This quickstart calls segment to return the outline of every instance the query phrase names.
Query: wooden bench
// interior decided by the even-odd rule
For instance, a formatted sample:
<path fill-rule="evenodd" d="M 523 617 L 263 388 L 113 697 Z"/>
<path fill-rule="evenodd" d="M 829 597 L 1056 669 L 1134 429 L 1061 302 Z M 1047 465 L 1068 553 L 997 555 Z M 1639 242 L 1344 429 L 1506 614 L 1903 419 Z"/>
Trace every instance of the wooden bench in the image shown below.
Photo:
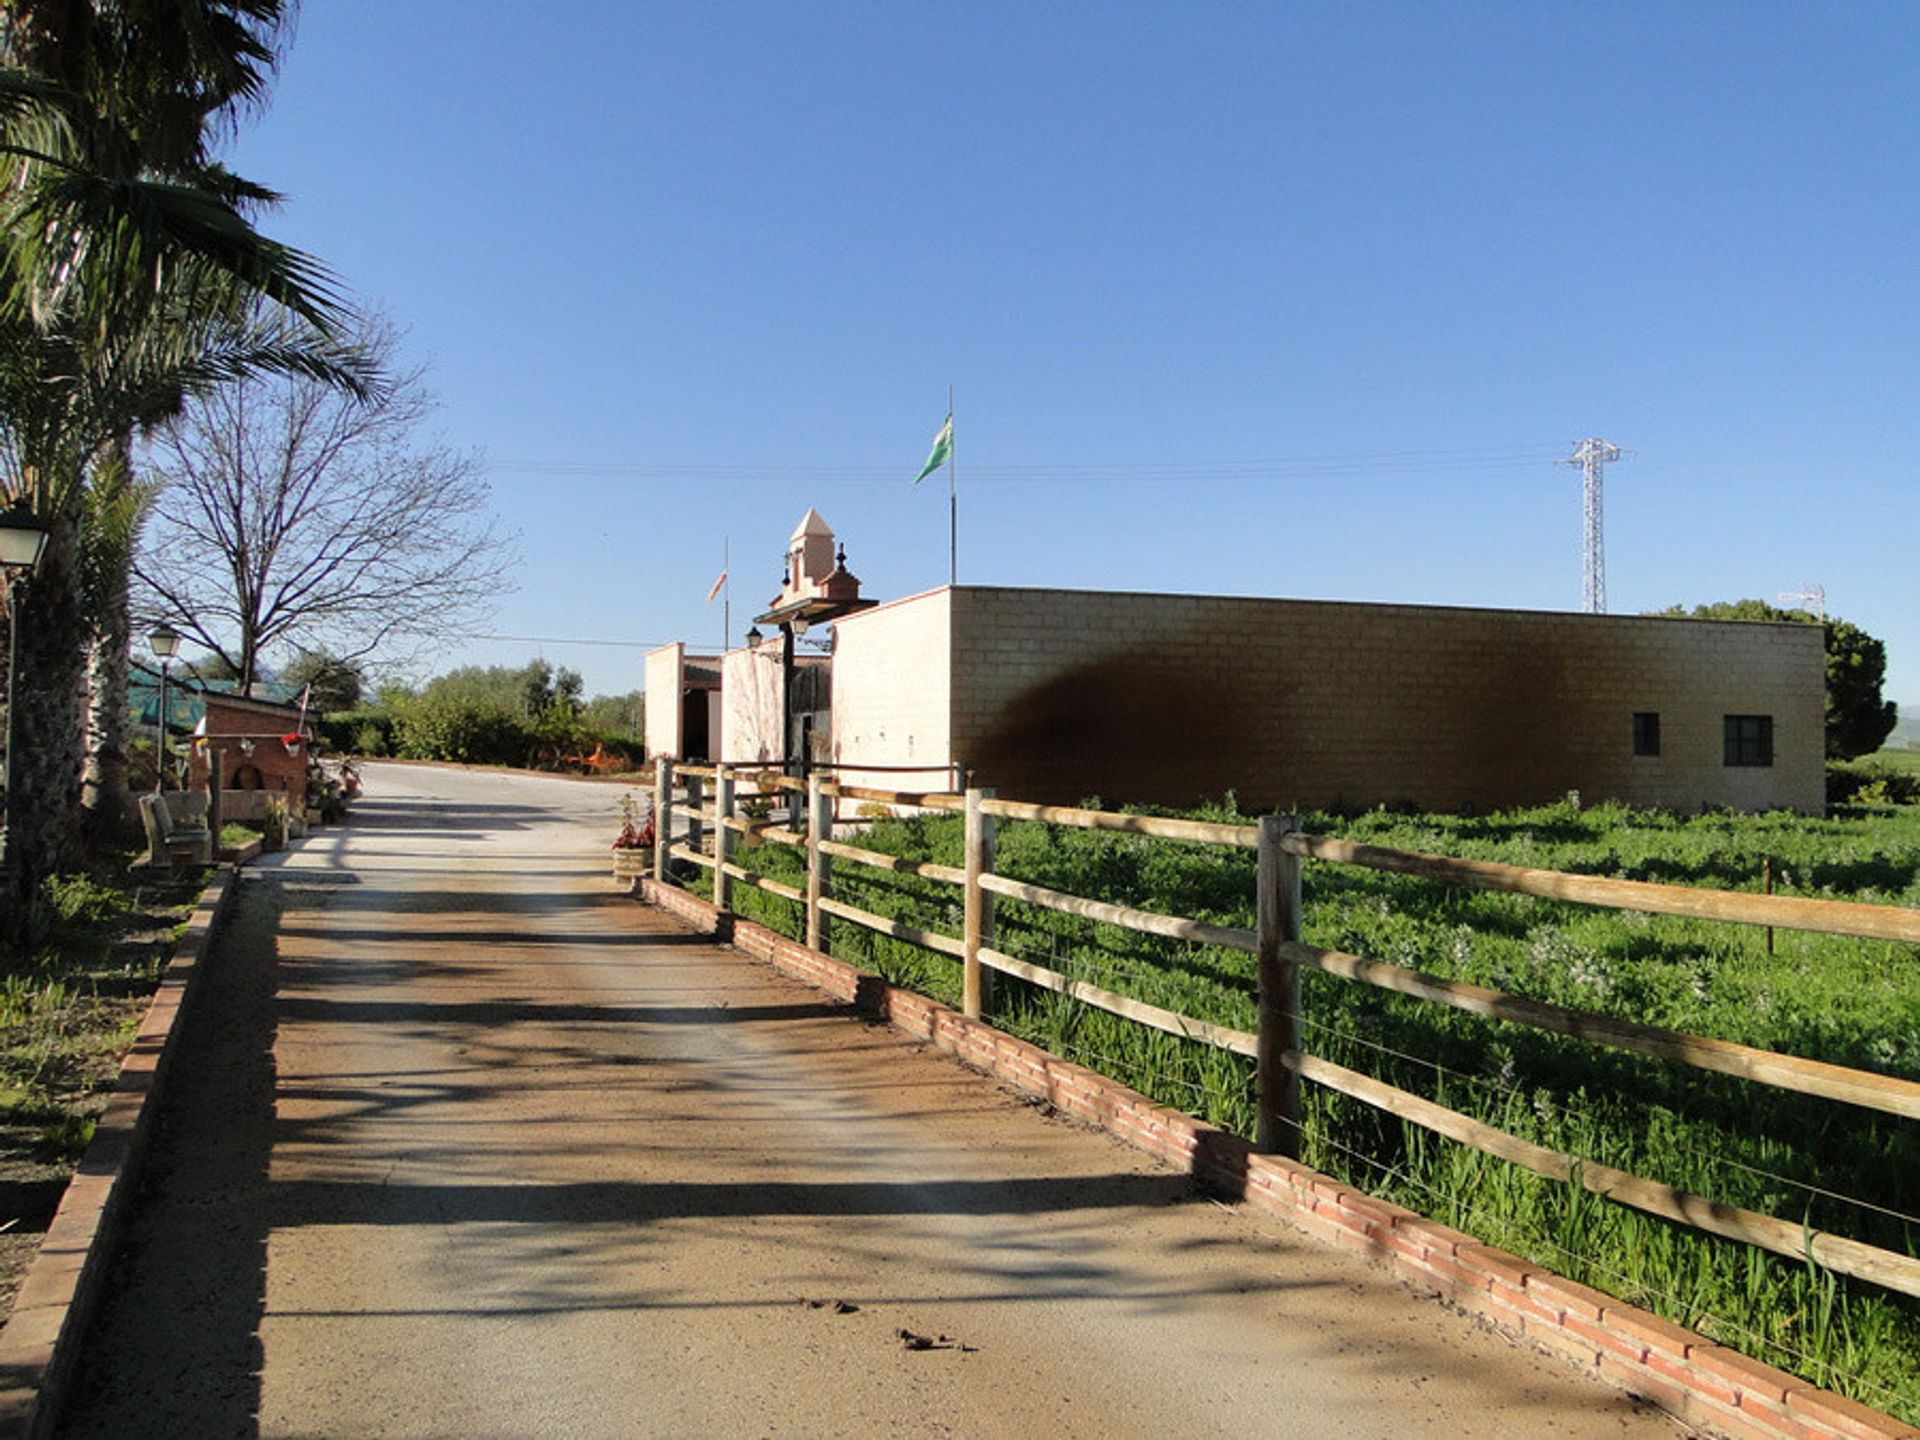
<path fill-rule="evenodd" d="M 213 838 L 207 824 L 208 796 L 202 792 L 171 792 L 166 794 L 142 795 L 139 800 L 140 813 L 149 844 L 148 866 L 172 868 L 176 864 L 212 864 Z"/>

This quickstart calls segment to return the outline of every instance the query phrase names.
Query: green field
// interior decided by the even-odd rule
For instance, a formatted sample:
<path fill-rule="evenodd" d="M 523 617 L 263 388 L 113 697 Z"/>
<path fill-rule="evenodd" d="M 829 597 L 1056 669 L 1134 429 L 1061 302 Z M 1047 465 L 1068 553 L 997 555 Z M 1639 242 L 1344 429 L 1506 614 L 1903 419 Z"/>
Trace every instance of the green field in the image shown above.
<path fill-rule="evenodd" d="M 1911 1254 L 1920 1243 L 1913 1177 L 1920 1174 L 1920 1128 L 1913 1123 L 1532 1031 L 1307 972 L 1301 997 L 1307 1049 L 1541 1143 L 1731 1203 Z M 1727 924 L 1590 909 L 1309 861 L 1303 885 L 1306 941 L 1546 1001 L 1920 1080 L 1920 951 L 1911 946 L 1800 934 Z M 1310 1084 L 1303 1155 L 1319 1168 L 1903 1417 L 1920 1420 L 1920 1304 L 1810 1266 L 1688 1231 L 1537 1177 Z M 1620 878 L 1755 891 L 1770 861 L 1781 893 L 1920 906 L 1920 807 L 1893 807 L 1822 820 L 1790 815 L 1677 817 L 1666 813 L 1565 805 L 1479 818 L 1372 813 L 1355 819 L 1303 816 L 1305 829 L 1383 845 Z M 1253 856 L 1248 852 L 1023 824 L 1001 828 L 998 870 L 1066 891 L 1231 925 L 1252 925 Z M 1252 1119 L 1251 1063 L 1002 977 L 997 983 L 994 1023 L 1244 1135 Z M 1251 956 L 1143 936 L 1001 900 L 998 948 L 1189 1015 L 1252 1030 L 1255 990 Z M 854 904 L 952 935 L 959 931 L 958 888 L 839 863 L 833 892 Z M 958 1000 L 956 962 L 840 923 L 834 953 L 943 1000 Z M 860 843 L 910 857 L 961 863 L 957 819 L 878 820 Z M 740 912 L 794 934 L 798 907 L 740 887 Z M 792 881 L 802 873 L 798 851 L 768 844 L 748 852 L 749 864 Z"/>

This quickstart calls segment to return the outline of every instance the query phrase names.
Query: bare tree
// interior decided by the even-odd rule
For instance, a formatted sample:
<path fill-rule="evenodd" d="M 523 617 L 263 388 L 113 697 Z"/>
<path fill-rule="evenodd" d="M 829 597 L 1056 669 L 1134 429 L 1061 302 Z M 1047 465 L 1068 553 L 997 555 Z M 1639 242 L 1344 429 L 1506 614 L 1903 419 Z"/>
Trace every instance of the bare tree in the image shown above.
<path fill-rule="evenodd" d="M 161 487 L 134 567 L 138 606 L 214 652 L 249 686 L 271 651 L 322 652 L 348 663 L 372 656 L 396 662 L 478 614 L 507 587 L 502 576 L 512 563 L 511 544 L 497 532 L 478 458 L 418 434 L 435 406 L 418 369 L 399 373 L 391 363 L 398 338 L 390 325 L 380 322 L 362 342 L 371 362 L 396 378 L 372 399 L 357 400 L 323 383 L 295 377 L 245 377 L 188 401 L 182 413 L 155 434 L 148 451 Z"/>

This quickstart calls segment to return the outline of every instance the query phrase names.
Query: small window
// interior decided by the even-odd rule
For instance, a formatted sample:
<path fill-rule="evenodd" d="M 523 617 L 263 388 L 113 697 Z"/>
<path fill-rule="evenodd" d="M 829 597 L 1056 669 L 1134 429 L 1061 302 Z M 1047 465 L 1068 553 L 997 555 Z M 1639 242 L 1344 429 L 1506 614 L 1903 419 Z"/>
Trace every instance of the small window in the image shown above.
<path fill-rule="evenodd" d="M 1766 715 L 1726 715 L 1724 719 L 1724 765 L 1729 766 L 1767 767 L 1773 764 L 1773 717 Z"/>
<path fill-rule="evenodd" d="M 1638 756 L 1658 756 L 1661 752 L 1660 727 L 1660 714 L 1656 712 L 1634 712 L 1633 717 L 1633 755 Z"/>

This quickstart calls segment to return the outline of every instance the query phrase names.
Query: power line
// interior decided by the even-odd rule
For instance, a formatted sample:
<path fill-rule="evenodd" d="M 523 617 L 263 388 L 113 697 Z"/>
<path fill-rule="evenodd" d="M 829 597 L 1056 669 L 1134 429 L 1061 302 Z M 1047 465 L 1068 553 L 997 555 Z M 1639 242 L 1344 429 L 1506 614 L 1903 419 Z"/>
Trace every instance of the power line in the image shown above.
<path fill-rule="evenodd" d="M 623 641 L 593 638 L 526 636 L 463 632 L 447 637 L 458 640 L 479 640 L 539 644 L 599 646 L 625 648 L 654 649 L 673 642 L 663 641 Z"/>
<path fill-rule="evenodd" d="M 1214 461 L 1129 461 L 1045 464 L 978 464 L 972 471 L 976 484 L 1108 482 L 1142 483 L 1205 480 L 1237 481 L 1415 473 L 1434 470 L 1532 468 L 1552 461 L 1556 447 L 1539 446 L 1454 450 L 1359 452 Z M 868 465 L 776 465 L 527 459 L 488 461 L 488 468 L 497 474 L 666 481 L 700 480 L 868 484 L 903 484 L 901 467 Z"/>

